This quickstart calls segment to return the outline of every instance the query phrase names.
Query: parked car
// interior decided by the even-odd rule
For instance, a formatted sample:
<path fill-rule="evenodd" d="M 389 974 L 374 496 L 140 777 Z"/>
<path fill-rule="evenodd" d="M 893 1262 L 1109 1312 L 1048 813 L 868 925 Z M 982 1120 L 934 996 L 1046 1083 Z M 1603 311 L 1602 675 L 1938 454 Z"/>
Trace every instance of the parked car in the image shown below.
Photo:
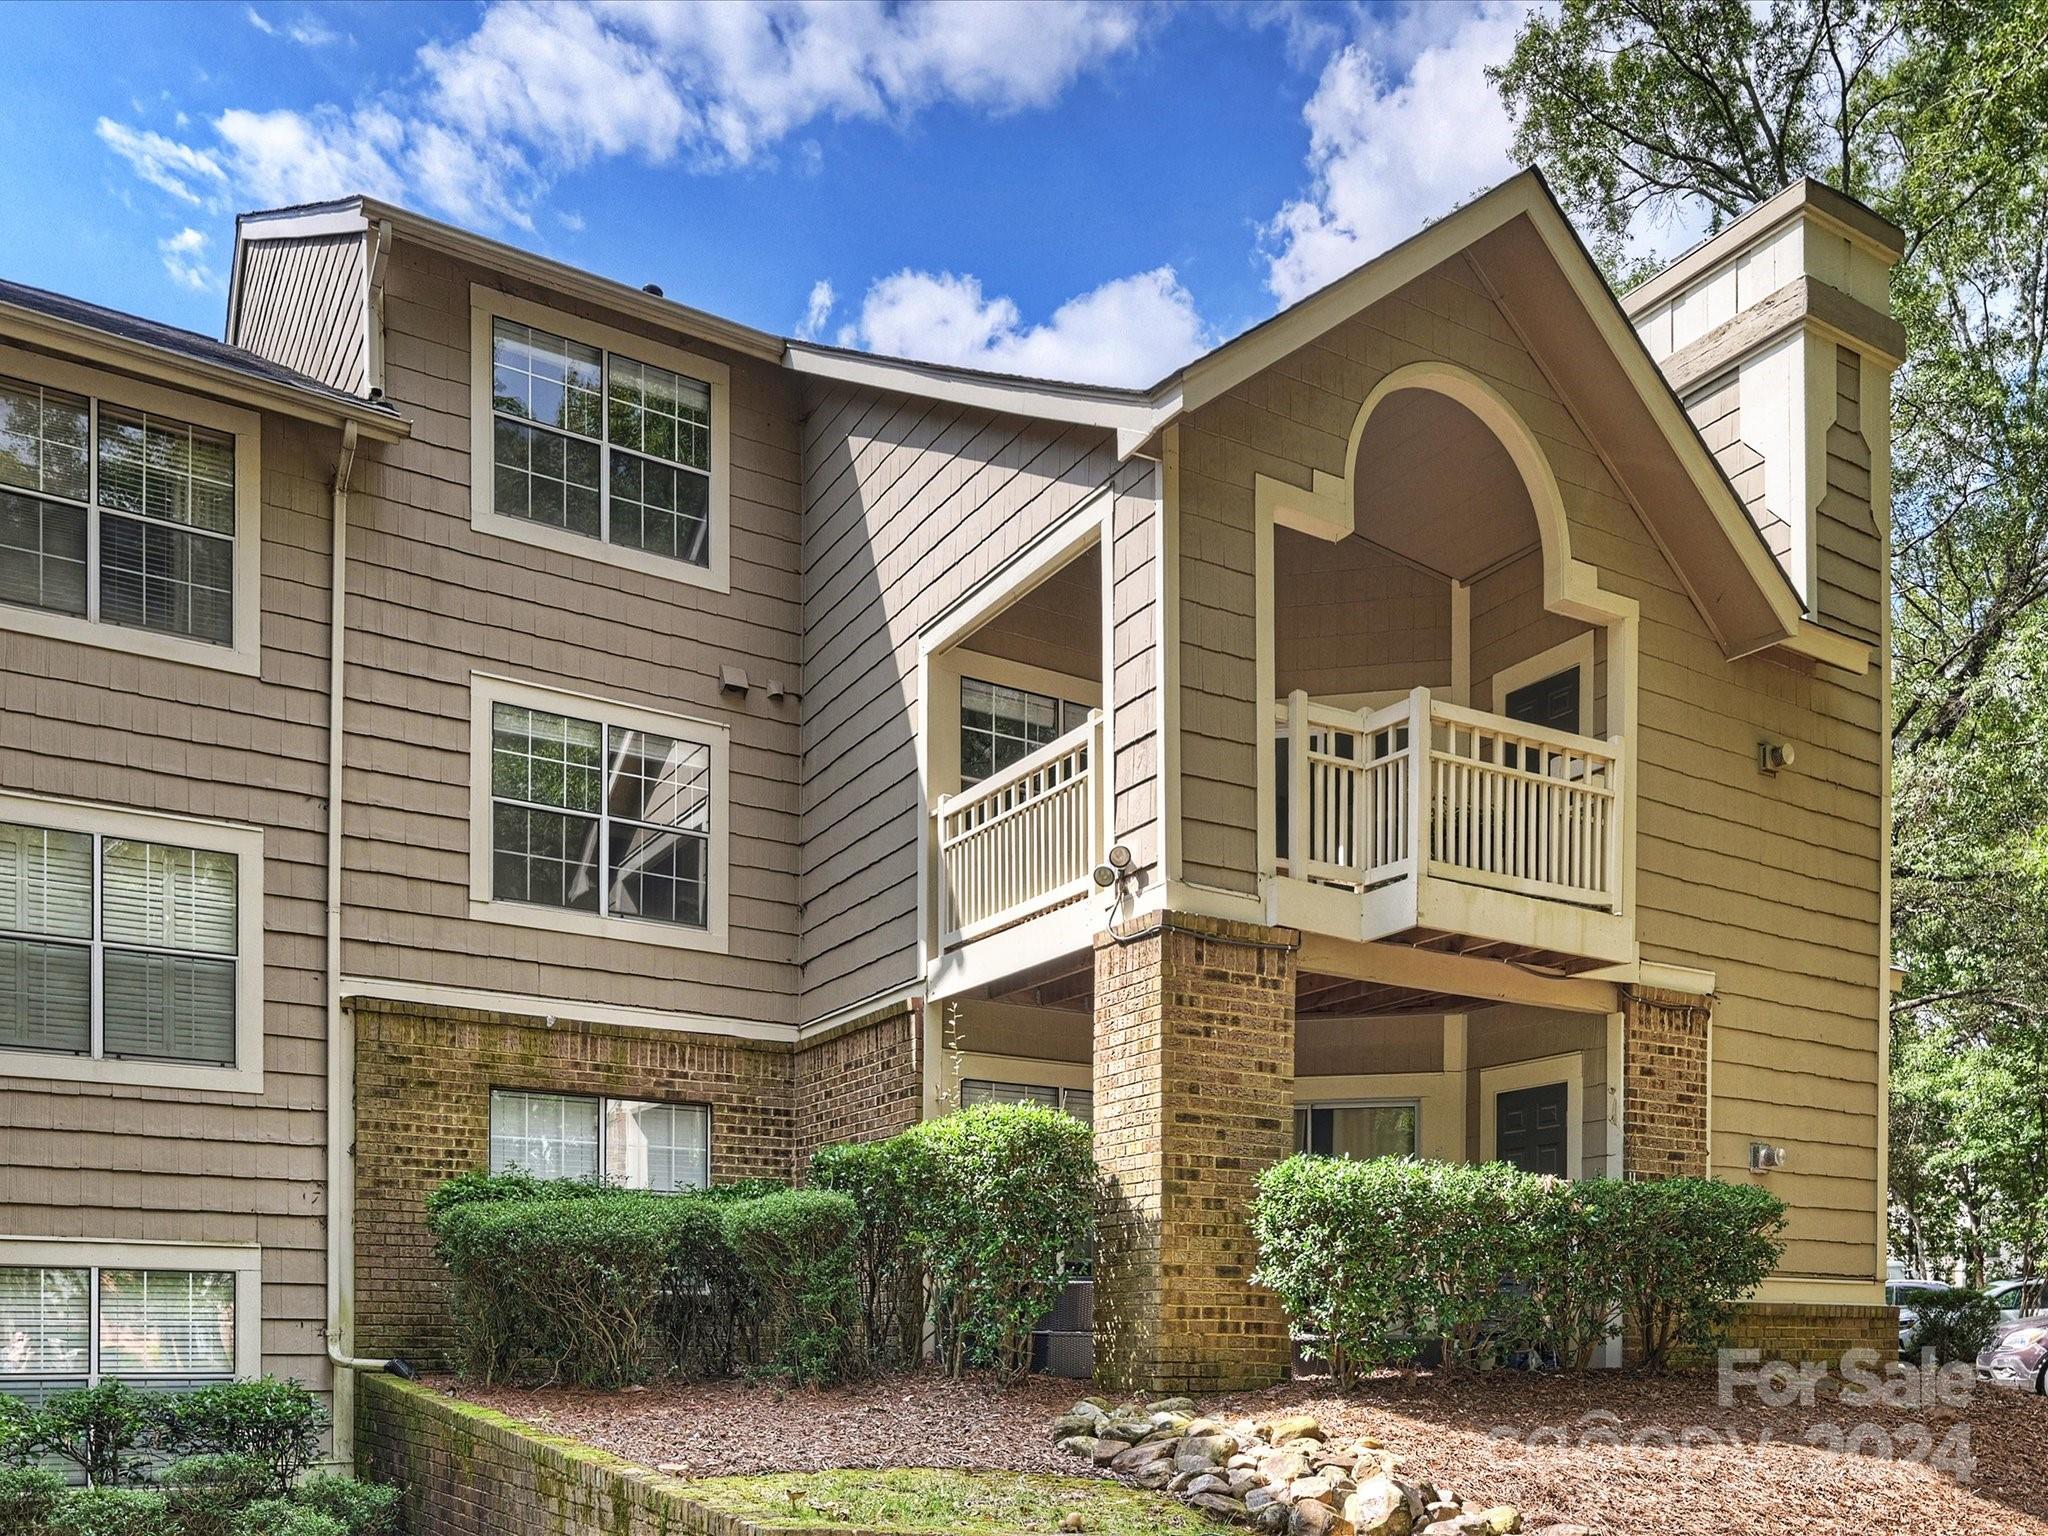
<path fill-rule="evenodd" d="M 1899 1309 L 1899 1346 L 1902 1357 L 1907 1353 L 1909 1340 L 1918 1323 L 1918 1314 L 1914 1303 L 1921 1298 L 1950 1290 L 1948 1283 L 1935 1280 L 1906 1278 L 1887 1281 L 1885 1289 L 1885 1303 Z"/>
<path fill-rule="evenodd" d="M 2031 1279 L 2010 1279 L 1992 1282 L 1985 1289 L 1985 1294 L 1990 1297 L 2008 1319 L 2015 1319 L 2048 1310 L 2048 1279 L 2038 1278 Z"/>
<path fill-rule="evenodd" d="M 2038 1394 L 2048 1392 L 2048 1315 L 2035 1314 L 2002 1324 L 1977 1359 L 1977 1376 L 1980 1381 L 2028 1389 Z"/>

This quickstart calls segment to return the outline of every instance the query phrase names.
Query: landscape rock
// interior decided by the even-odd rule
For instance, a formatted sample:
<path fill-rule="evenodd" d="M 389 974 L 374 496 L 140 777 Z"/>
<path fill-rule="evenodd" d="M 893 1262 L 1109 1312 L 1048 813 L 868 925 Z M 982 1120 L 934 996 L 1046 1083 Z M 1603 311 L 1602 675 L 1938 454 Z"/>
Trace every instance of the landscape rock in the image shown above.
<path fill-rule="evenodd" d="M 1278 1444 L 1297 1439 L 1324 1441 L 1327 1437 L 1318 1420 L 1313 1415 L 1295 1415 L 1278 1418 L 1258 1427 L 1256 1432 L 1273 1443 Z"/>
<path fill-rule="evenodd" d="M 1210 1515 L 1247 1525 L 1267 1536 L 1514 1536 L 1523 1531 L 1520 1513 L 1510 1505 L 1481 1508 L 1426 1480 L 1405 1481 L 1395 1475 L 1401 1460 L 1368 1435 L 1333 1444 L 1314 1415 L 1292 1413 L 1261 1421 L 1199 1416 L 1188 1398 L 1162 1398 L 1141 1405 L 1088 1397 L 1053 1422 L 1058 1447 L 1144 1489 L 1166 1491 Z M 1554 1526 L 1537 1536 L 1598 1536 L 1582 1526 Z"/>

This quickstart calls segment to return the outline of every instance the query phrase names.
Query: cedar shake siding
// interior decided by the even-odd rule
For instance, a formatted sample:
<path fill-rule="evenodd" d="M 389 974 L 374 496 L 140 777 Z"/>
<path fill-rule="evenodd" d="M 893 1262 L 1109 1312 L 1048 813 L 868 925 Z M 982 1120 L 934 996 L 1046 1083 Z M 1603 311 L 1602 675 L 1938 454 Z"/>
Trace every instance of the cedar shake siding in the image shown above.
<path fill-rule="evenodd" d="M 1885 752 L 1879 668 L 1859 675 L 1770 656 L 1730 661 L 1556 382 L 1564 370 L 1539 361 L 1464 257 L 1450 260 L 1186 418 L 1179 429 L 1182 837 L 1187 880 L 1247 893 L 1255 889 L 1254 476 L 1262 472 L 1299 485 L 1315 469 L 1342 474 L 1350 425 L 1374 384 L 1400 364 L 1442 358 L 1472 369 L 1502 393 L 1535 432 L 1560 484 L 1575 558 L 1596 567 L 1603 586 L 1640 604 L 1636 924 L 1642 959 L 1714 972 L 1712 1166 L 1716 1176 L 1745 1179 L 1752 1139 L 1789 1147 L 1789 1165 L 1769 1185 L 1792 1206 L 1784 1272 L 1811 1276 L 1868 1276 L 1872 1266 L 1880 1121 L 1879 1014 L 1881 766 Z M 1497 584 L 1543 627 L 1514 646 L 1524 656 L 1581 627 L 1540 612 L 1540 564 L 1532 557 L 1473 589 L 1474 692 L 1489 673 L 1487 586 Z M 1797 742 L 1800 771 L 1766 780 L 1755 771 L 1758 739 Z M 1879 571 L 1863 564 L 1854 580 L 1874 605 Z"/>
<path fill-rule="evenodd" d="M 344 964 L 347 975 L 773 1023 L 794 1023 L 798 921 L 796 744 L 798 707 L 797 442 L 791 381 L 777 368 L 661 334 L 652 339 L 710 354 L 731 366 L 731 592 L 720 592 L 591 558 L 560 553 L 471 526 L 471 283 L 640 334 L 646 328 L 399 240 L 386 273 L 386 381 L 392 403 L 413 422 L 413 437 L 358 467 L 361 515 L 350 531 Z M 730 827 L 730 943 L 724 954 L 472 920 L 470 908 L 471 673 L 482 672 L 720 725 L 731 731 L 730 804 L 712 808 Z M 720 690 L 721 667 L 743 668 L 754 686 L 745 697 Z M 771 678 L 792 691 L 779 701 L 766 697 Z"/>
<path fill-rule="evenodd" d="M 862 388 L 816 388 L 807 405 L 803 441 L 803 668 L 805 703 L 802 730 L 802 1018 L 819 1018 L 884 992 L 918 985 L 917 864 L 924 795 L 917 779 L 918 634 L 995 568 L 1110 484 L 1117 467 L 1110 434 Z"/>
<path fill-rule="evenodd" d="M 262 1367 L 325 1391 L 330 1373 L 324 1343 L 325 1155 L 323 923 L 330 491 L 339 433 L 267 416 L 261 429 L 261 556 L 262 675 L 247 676 L 0 629 L 0 791 L 253 825 L 263 833 L 263 1080 L 260 1094 L 126 1086 L 7 1075 L 8 1053 L 0 1052 L 0 1236 L 262 1245 Z"/>

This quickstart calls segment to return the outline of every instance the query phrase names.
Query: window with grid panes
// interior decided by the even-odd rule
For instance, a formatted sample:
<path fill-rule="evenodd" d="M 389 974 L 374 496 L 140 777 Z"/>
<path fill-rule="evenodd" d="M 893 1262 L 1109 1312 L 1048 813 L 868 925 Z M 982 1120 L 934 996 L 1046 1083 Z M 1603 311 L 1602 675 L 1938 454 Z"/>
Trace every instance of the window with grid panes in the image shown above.
<path fill-rule="evenodd" d="M 0 602 L 227 646 L 233 643 L 236 516 L 235 443 L 231 435 L 28 382 L 0 377 Z"/>
<path fill-rule="evenodd" d="M 1088 706 L 1046 695 L 964 676 L 960 684 L 960 765 L 963 786 L 970 785 L 1017 762 L 1088 720 Z"/>
<path fill-rule="evenodd" d="M 711 749 L 705 744 L 504 703 L 492 705 L 492 899 L 700 928 L 707 927 L 711 817 Z"/>
<path fill-rule="evenodd" d="M 234 854 L 101 834 L 0 822 L 0 1048 L 102 1058 L 233 1066 L 237 1043 L 238 862 Z"/>
<path fill-rule="evenodd" d="M 498 513 L 704 568 L 710 558 L 711 393 L 708 385 L 685 375 L 498 316 L 492 323 L 493 462 L 492 507 Z"/>

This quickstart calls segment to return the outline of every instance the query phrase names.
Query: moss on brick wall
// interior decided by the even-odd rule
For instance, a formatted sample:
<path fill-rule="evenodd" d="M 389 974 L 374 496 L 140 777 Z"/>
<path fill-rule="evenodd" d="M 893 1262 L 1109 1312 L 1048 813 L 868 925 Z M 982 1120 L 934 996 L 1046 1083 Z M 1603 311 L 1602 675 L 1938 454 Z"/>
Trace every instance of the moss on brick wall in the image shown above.
<path fill-rule="evenodd" d="M 675 1480 L 570 1439 L 550 1436 L 490 1409 L 443 1396 L 430 1388 L 384 1376 L 365 1376 L 357 1392 L 356 1449 L 358 1475 L 401 1489 L 407 1536 L 754 1536 L 757 1526 L 694 1503 Z"/>

